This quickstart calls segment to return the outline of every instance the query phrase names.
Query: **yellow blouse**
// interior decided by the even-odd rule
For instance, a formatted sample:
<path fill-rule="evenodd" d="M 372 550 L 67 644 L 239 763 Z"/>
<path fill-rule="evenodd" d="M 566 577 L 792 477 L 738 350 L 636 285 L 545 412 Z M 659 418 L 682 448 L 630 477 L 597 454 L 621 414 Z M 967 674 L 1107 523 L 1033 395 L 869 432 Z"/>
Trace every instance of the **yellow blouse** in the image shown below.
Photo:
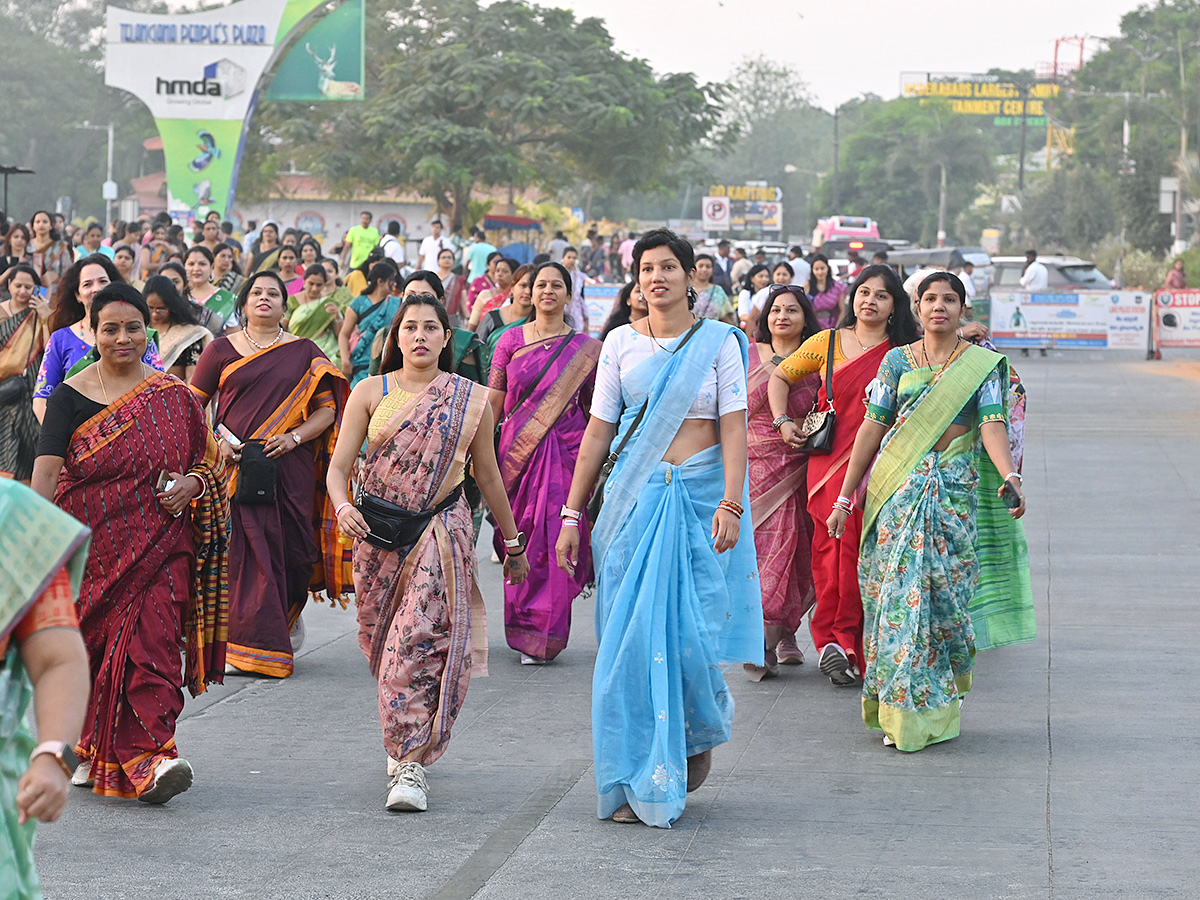
<path fill-rule="evenodd" d="M 805 376 L 816 373 L 823 373 L 830 341 L 830 330 L 822 330 L 808 339 L 778 366 L 778 370 L 790 383 L 795 384 Z M 847 360 L 842 350 L 840 335 L 834 341 L 834 367 Z"/>
<path fill-rule="evenodd" d="M 383 385 L 386 393 L 372 415 L 368 424 L 367 435 L 367 443 L 373 443 L 387 424 L 394 417 L 398 411 L 413 400 L 418 395 L 393 385 L 389 391 L 388 380 L 388 375 L 383 375 Z M 464 475 L 460 474 L 457 484 L 461 483 Z"/>

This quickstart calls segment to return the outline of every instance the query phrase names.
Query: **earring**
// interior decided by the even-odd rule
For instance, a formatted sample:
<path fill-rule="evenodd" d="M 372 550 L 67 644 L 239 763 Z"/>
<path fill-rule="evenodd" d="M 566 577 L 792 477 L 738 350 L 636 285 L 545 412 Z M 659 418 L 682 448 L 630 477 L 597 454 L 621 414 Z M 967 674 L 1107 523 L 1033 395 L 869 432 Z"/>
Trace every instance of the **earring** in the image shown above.
<path fill-rule="evenodd" d="M 893 315 L 889 315 L 888 320 L 888 324 L 892 324 L 893 322 Z"/>

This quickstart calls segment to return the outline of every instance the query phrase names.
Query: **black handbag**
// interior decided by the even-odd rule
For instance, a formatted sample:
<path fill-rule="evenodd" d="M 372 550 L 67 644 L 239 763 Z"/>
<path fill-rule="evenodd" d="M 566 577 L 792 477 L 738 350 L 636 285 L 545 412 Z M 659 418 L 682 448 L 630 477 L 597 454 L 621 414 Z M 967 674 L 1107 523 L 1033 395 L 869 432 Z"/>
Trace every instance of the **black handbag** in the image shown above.
<path fill-rule="evenodd" d="M 0 381 L 0 406 L 9 406 L 32 397 L 32 389 L 27 372 L 10 376 Z M 30 357 L 34 356 L 32 352 L 37 340 L 37 326 L 32 331 L 32 338 L 30 346 Z M 27 315 L 34 315 L 32 309 Z"/>
<path fill-rule="evenodd" d="M 460 483 L 449 496 L 434 508 L 419 512 L 413 512 L 359 488 L 356 507 L 367 523 L 368 531 L 364 539 L 373 546 L 388 551 L 392 551 L 415 544 L 425 531 L 433 517 L 453 505 L 463 493 L 463 487 Z"/>
<path fill-rule="evenodd" d="M 825 380 L 826 395 L 829 406 L 828 410 L 817 411 L 818 400 L 814 398 L 814 407 L 805 417 L 800 426 L 800 431 L 807 439 L 803 449 L 811 455 L 825 455 L 832 454 L 836 423 L 836 415 L 832 400 L 832 374 L 836 329 L 830 331 L 830 339 L 827 357 Z"/>
<path fill-rule="evenodd" d="M 251 439 L 245 442 L 241 449 L 241 459 L 238 465 L 238 484 L 233 500 L 243 505 L 270 505 L 276 503 L 278 474 L 278 465 L 276 460 L 266 456 L 262 441 Z"/>
<path fill-rule="evenodd" d="M 594 489 L 587 505 L 587 511 L 590 523 L 595 523 L 603 505 L 606 483 L 626 445 L 638 428 L 648 408 L 649 397 L 647 397 L 624 438 L 615 450 L 610 453 L 603 464 Z M 693 325 L 673 352 L 677 352 L 682 349 L 699 328 L 705 319 L 699 318 Z"/>

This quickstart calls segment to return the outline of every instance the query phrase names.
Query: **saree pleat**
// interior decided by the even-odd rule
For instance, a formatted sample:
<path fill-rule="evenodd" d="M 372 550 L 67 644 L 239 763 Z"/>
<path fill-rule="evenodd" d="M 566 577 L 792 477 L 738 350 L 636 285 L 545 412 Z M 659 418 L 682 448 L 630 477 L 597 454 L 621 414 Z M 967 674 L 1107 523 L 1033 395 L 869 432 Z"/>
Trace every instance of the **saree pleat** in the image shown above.
<path fill-rule="evenodd" d="M 572 602 L 593 579 L 589 523 L 581 517 L 579 555 L 573 576 L 565 573 L 556 565 L 554 549 L 562 526 L 558 511 L 566 502 L 572 476 L 587 422 L 580 391 L 591 392 L 601 343 L 584 335 L 568 336 L 569 346 L 554 361 L 536 386 L 530 384 L 543 370 L 556 345 L 546 349 L 539 341 L 506 363 L 505 418 L 501 425 L 498 452 L 501 473 L 518 528 L 526 537 L 530 573 L 522 585 L 505 585 L 505 632 L 510 648 L 543 659 L 554 659 L 568 644 Z M 502 534 L 496 529 L 492 538 L 498 555 L 505 553 Z M 519 348 L 522 334 L 514 329 L 511 336 Z M 519 409 L 515 404 L 532 387 L 532 392 Z"/>
<path fill-rule="evenodd" d="M 221 464 L 199 404 L 181 380 L 157 372 L 81 426 L 73 436 L 55 497 L 57 505 L 93 529 L 92 551 L 82 582 L 77 608 L 94 682 L 78 751 L 81 759 L 90 760 L 96 794 L 135 797 L 151 783 L 156 763 L 176 756 L 174 726 L 183 706 L 183 685 L 198 694 L 207 682 L 222 680 L 227 598 L 220 575 L 226 568 Z M 189 514 L 172 518 L 157 500 L 157 477 L 163 471 L 196 472 L 206 483 L 206 495 Z M 187 669 L 181 667 L 180 650 L 186 643 Z"/>
<path fill-rule="evenodd" d="M 388 552 L 360 540 L 354 544 L 354 575 L 360 646 L 379 685 L 379 712 L 385 748 L 392 759 L 430 765 L 444 753 L 472 675 L 487 675 L 487 637 L 482 598 L 478 590 L 471 513 L 463 497 L 435 516 L 413 545 Z M 369 446 L 363 473 L 363 490 L 415 512 L 437 506 L 457 488 L 464 471 L 468 449 L 483 417 L 487 389 L 462 377 L 444 373 L 396 413 Z"/>
<path fill-rule="evenodd" d="M 687 758 L 729 740 L 734 706 L 721 672 L 721 662 L 763 663 L 763 618 L 752 527 L 744 518 L 737 545 L 719 556 L 712 548 L 711 522 L 724 491 L 724 467 L 719 443 L 696 454 L 679 466 L 661 460 L 728 334 L 736 334 L 745 360 L 746 337 L 729 326 L 707 319 L 688 344 L 673 354 L 655 354 L 621 378 L 625 409 L 614 445 L 620 442 L 647 396 L 650 410 L 608 479 L 605 503 L 592 534 L 597 576 L 596 623 L 599 646 L 593 680 L 593 742 L 599 818 L 606 818 L 627 802 L 646 824 L 667 828 L 682 814 L 686 799 Z M 748 489 L 743 488 L 742 506 L 750 507 Z"/>

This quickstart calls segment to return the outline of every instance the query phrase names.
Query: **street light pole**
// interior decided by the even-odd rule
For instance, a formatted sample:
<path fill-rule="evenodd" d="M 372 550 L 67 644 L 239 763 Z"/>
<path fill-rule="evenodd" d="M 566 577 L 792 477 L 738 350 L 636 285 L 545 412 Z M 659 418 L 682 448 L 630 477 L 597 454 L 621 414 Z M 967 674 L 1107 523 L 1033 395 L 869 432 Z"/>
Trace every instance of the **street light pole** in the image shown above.
<path fill-rule="evenodd" d="M 75 125 L 76 129 L 84 130 L 103 131 L 107 133 L 107 156 L 106 179 L 102 192 L 105 202 L 105 229 L 106 237 L 111 227 L 112 217 L 112 201 L 116 199 L 115 195 L 111 197 L 107 196 L 113 184 L 112 176 L 113 168 L 114 134 L 114 126 L 111 121 L 107 126 L 92 125 L 87 120 L 83 123 Z"/>
<path fill-rule="evenodd" d="M 835 106 L 833 117 L 833 160 L 831 209 L 830 214 L 835 215 L 840 213 L 839 196 L 839 118 L 840 106 Z"/>

